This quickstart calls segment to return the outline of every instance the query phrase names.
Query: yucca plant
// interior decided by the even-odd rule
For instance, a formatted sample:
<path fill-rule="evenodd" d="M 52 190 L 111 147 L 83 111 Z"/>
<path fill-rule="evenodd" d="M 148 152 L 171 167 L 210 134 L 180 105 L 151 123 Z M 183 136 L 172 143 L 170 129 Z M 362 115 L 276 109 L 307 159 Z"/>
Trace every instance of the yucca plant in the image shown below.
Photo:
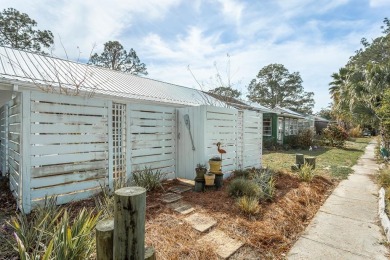
<path fill-rule="evenodd" d="M 253 180 L 257 185 L 259 185 L 261 193 L 260 194 L 260 198 L 264 200 L 272 200 L 275 194 L 275 189 L 276 191 L 275 185 L 274 172 L 270 169 L 256 169 L 255 174 Z"/>
<path fill-rule="evenodd" d="M 312 166 L 306 163 L 304 164 L 303 164 L 297 173 L 300 180 L 306 182 L 311 182 L 315 175 L 315 171 Z"/>
<path fill-rule="evenodd" d="M 142 170 L 133 172 L 133 175 L 131 183 L 137 186 L 143 187 L 148 191 L 152 191 L 158 188 L 164 189 L 163 188 L 161 181 L 165 178 L 166 174 L 159 170 L 154 170 L 150 167 L 146 167 Z"/>
<path fill-rule="evenodd" d="M 113 217 L 114 211 L 114 198 L 113 194 L 110 194 L 110 192 L 108 188 L 101 186 L 101 188 L 102 192 L 96 197 L 94 197 L 96 208 L 98 212 L 101 212 L 101 219 L 104 219 L 109 217 Z"/>
<path fill-rule="evenodd" d="M 84 208 L 72 222 L 69 216 L 68 211 L 56 206 L 56 197 L 48 199 L 46 198 L 44 205 L 35 209 L 28 218 L 25 214 L 20 213 L 8 223 L 14 230 L 14 238 L 11 242 L 14 248 L 18 253 L 20 259 L 25 260 L 71 259 L 79 259 L 88 258 L 94 249 L 94 229 L 99 218 L 100 212 L 94 215 L 94 211 L 88 212 Z"/>
<path fill-rule="evenodd" d="M 90 212 L 87 212 L 85 208 L 83 208 L 76 218 L 71 222 L 68 212 L 64 210 L 64 213 L 60 223 L 58 225 L 53 237 L 54 242 L 53 251 L 53 257 L 56 259 L 83 259 L 88 258 L 93 251 L 94 241 L 93 235 L 94 229 L 97 223 L 100 214 L 94 215 Z"/>
<path fill-rule="evenodd" d="M 244 196 L 239 198 L 238 198 L 236 203 L 240 210 L 245 213 L 249 215 L 253 215 L 257 214 L 260 210 L 259 202 L 257 198 L 256 197 L 252 197 Z"/>
<path fill-rule="evenodd" d="M 14 229 L 14 236 L 15 240 L 11 240 L 10 242 L 18 253 L 21 259 L 39 259 L 49 257 L 51 253 L 52 245 L 51 239 L 56 227 L 58 221 L 62 214 L 63 210 L 56 206 L 56 197 L 46 198 L 43 206 L 38 206 L 30 216 L 26 216 L 25 214 L 19 213 L 7 223 Z"/>

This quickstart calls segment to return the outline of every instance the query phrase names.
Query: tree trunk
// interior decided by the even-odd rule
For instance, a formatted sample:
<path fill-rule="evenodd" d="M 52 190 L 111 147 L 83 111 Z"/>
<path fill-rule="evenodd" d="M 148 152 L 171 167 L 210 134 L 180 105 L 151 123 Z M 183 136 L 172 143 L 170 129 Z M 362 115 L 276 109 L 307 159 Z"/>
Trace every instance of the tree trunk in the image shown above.
<path fill-rule="evenodd" d="M 115 224 L 114 231 L 114 260 L 130 259 L 133 260 L 144 259 L 145 247 L 144 248 L 145 240 L 145 223 L 146 201 L 146 190 L 141 187 L 127 187 L 116 190 L 114 196 L 115 200 L 114 217 Z"/>
<path fill-rule="evenodd" d="M 96 228 L 96 248 L 97 260 L 109 260 L 113 259 L 113 245 L 114 223 L 114 218 L 110 218 L 108 219 L 102 220 L 97 223 Z"/>

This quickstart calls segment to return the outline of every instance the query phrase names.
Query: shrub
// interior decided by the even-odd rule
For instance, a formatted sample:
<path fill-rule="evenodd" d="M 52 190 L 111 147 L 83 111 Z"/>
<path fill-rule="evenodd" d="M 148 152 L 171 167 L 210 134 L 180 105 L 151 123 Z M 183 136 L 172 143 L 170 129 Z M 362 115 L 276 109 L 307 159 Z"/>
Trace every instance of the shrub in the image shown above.
<path fill-rule="evenodd" d="M 236 203 L 240 210 L 246 214 L 250 215 L 254 215 L 258 213 L 260 211 L 260 207 L 258 201 L 258 199 L 254 197 L 243 196 L 243 197 L 238 198 Z"/>
<path fill-rule="evenodd" d="M 165 178 L 166 174 L 161 172 L 161 170 L 152 170 L 151 167 L 146 167 L 142 170 L 133 172 L 133 174 L 132 183 L 137 186 L 143 187 L 148 191 L 152 191 L 158 188 L 159 188 L 163 189 L 163 185 L 162 187 L 161 181 Z"/>
<path fill-rule="evenodd" d="M 348 133 L 350 137 L 357 138 L 362 136 L 362 130 L 360 126 L 360 125 L 357 126 L 349 130 L 349 133 Z"/>
<path fill-rule="evenodd" d="M 323 130 L 323 136 L 325 140 L 329 142 L 331 146 L 333 146 L 342 147 L 347 139 L 348 139 L 348 135 L 344 128 L 343 128 L 340 126 L 334 124 L 330 124 L 327 128 Z"/>
<path fill-rule="evenodd" d="M 276 149 L 277 143 L 276 138 L 272 137 L 267 138 L 266 136 L 263 140 L 263 148 L 270 150 L 271 148 L 272 150 Z"/>
<path fill-rule="evenodd" d="M 299 148 L 299 144 L 298 135 L 288 135 L 290 136 L 285 136 L 284 143 L 285 147 L 286 147 L 290 148 L 295 149 Z"/>
<path fill-rule="evenodd" d="M 387 188 L 390 187 L 390 173 L 388 169 L 381 169 L 378 176 L 378 181 L 381 187 Z"/>
<path fill-rule="evenodd" d="M 298 144 L 299 148 L 304 149 L 306 149 L 313 145 L 313 141 L 314 133 L 311 129 L 303 129 L 305 130 L 300 130 L 298 134 Z"/>
<path fill-rule="evenodd" d="M 234 177 L 240 178 L 244 178 L 249 179 L 253 178 L 254 174 L 253 171 L 249 170 L 250 169 L 247 169 L 243 170 L 234 170 L 233 173 Z"/>
<path fill-rule="evenodd" d="M 254 176 L 253 180 L 260 188 L 260 199 L 265 200 L 272 200 L 275 194 L 275 181 L 273 175 L 274 175 L 273 171 L 269 169 L 265 169 L 261 170 L 256 168 L 256 172 Z"/>
<path fill-rule="evenodd" d="M 387 189 L 386 187 L 385 194 L 385 210 L 388 216 L 390 215 L 390 187 L 388 187 Z"/>
<path fill-rule="evenodd" d="M 301 167 L 297 173 L 300 180 L 305 182 L 309 182 L 313 179 L 315 175 L 315 171 L 312 166 L 306 163 L 305 164 L 301 166 Z"/>
<path fill-rule="evenodd" d="M 246 196 L 251 197 L 259 198 L 261 191 L 259 186 L 254 182 L 248 179 L 241 178 L 237 178 L 237 179 L 232 180 L 228 187 L 228 191 L 229 195 L 236 197 Z"/>

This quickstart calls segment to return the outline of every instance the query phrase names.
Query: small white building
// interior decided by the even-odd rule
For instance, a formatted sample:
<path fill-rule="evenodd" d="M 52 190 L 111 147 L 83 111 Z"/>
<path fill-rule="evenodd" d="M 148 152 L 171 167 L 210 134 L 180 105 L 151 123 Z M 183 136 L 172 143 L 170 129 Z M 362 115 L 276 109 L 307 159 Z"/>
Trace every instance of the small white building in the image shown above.
<path fill-rule="evenodd" d="M 262 112 L 256 111 L 240 110 L 226 107 L 223 103 L 198 90 L 65 60 L 0 46 L 0 169 L 3 175 L 9 174 L 10 188 L 21 210 L 27 213 L 47 196 L 56 195 L 59 204 L 89 197 L 101 191 L 101 186 L 106 185 L 112 189 L 115 180 L 128 180 L 133 172 L 148 167 L 158 169 L 167 174 L 168 178 L 182 178 L 191 179 L 195 178 L 194 169 L 197 163 L 207 163 L 209 158 L 218 154 L 215 144 L 220 141 L 227 152 L 223 161 L 223 171 L 228 173 L 235 169 L 261 166 L 262 144 Z"/>

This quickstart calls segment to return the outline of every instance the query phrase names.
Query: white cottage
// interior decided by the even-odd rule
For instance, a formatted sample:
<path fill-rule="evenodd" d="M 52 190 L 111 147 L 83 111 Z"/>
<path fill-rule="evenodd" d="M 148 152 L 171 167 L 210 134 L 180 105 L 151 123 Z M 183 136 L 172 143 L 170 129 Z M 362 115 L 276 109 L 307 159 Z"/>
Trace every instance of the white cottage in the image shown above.
<path fill-rule="evenodd" d="M 106 185 L 112 189 L 115 179 L 128 179 L 134 171 L 149 167 L 163 171 L 170 178 L 194 179 L 194 169 L 197 163 L 206 163 L 210 157 L 217 154 L 215 143 L 220 141 L 227 152 L 223 162 L 223 169 L 227 173 L 237 168 L 261 167 L 262 141 L 262 114 L 258 111 L 239 110 L 227 107 L 219 101 L 198 90 L 97 67 L 5 47 L 0 47 L 0 169 L 3 175 L 9 174 L 10 187 L 20 209 L 27 213 L 46 196 L 57 195 L 59 204 L 90 197 L 101 190 L 101 185 Z"/>

